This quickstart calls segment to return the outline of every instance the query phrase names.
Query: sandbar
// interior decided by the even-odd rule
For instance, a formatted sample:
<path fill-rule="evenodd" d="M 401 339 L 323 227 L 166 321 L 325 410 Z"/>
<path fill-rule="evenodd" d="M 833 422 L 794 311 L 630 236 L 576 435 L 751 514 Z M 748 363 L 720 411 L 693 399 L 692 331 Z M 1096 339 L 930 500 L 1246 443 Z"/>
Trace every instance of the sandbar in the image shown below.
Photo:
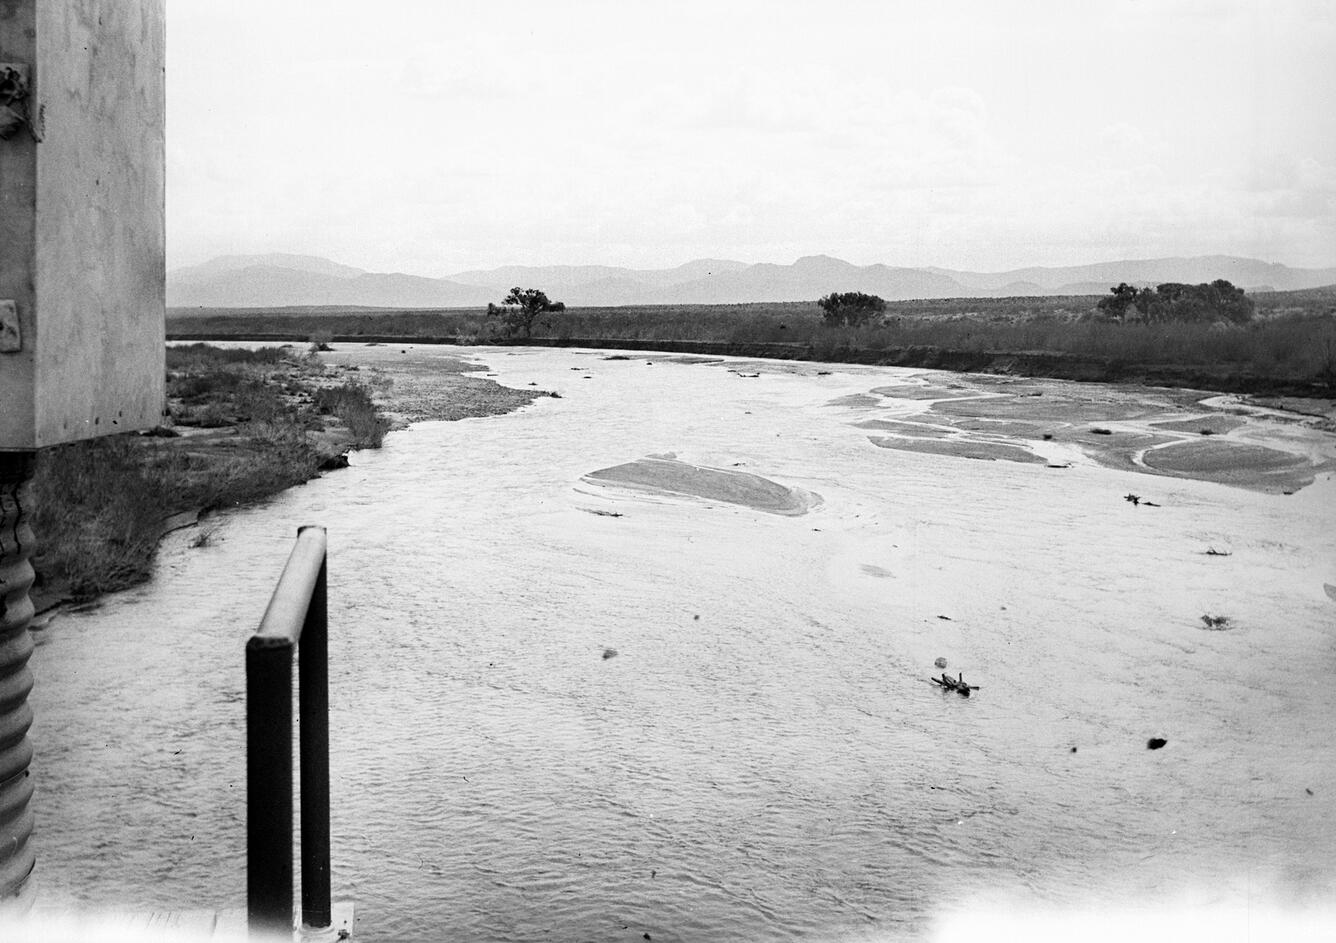
<path fill-rule="evenodd" d="M 1001 460 L 1024 463 L 1046 463 L 1045 459 L 1019 446 L 962 439 L 939 440 L 908 439 L 889 437 L 869 437 L 872 443 L 883 448 L 985 460 Z"/>
<path fill-rule="evenodd" d="M 1142 459 L 1146 466 L 1159 472 L 1205 480 L 1257 488 L 1275 487 L 1287 490 L 1297 490 L 1313 482 L 1316 470 L 1305 457 L 1261 446 L 1231 443 L 1214 439 L 1198 439 L 1169 445 L 1147 451 Z"/>
<path fill-rule="evenodd" d="M 593 484 L 618 486 L 661 494 L 683 495 L 747 507 L 773 514 L 795 516 L 803 514 L 821 503 L 821 498 L 812 492 L 785 486 L 761 476 L 745 472 L 701 466 L 663 457 L 645 457 L 631 462 L 594 471 L 584 476 L 584 480 Z"/>

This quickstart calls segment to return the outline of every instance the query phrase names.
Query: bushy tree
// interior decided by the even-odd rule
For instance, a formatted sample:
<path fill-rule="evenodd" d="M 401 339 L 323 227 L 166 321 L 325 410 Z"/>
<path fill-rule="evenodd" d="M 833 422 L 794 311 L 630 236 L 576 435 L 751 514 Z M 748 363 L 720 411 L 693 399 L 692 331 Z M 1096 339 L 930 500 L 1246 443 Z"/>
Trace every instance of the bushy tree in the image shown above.
<path fill-rule="evenodd" d="M 525 338 L 531 338 L 534 323 L 541 314 L 565 311 L 564 302 L 552 302 L 542 290 L 530 288 L 524 289 L 514 287 L 499 306 L 489 303 L 487 311 L 488 317 L 500 317 L 512 336 L 522 330 Z"/>
<path fill-rule="evenodd" d="M 1126 320 L 1132 317 L 1131 309 L 1135 309 L 1137 318 L 1152 323 L 1162 323 L 1171 321 L 1202 322 L 1224 321 L 1234 323 L 1245 323 L 1253 317 L 1256 304 L 1243 291 L 1222 278 L 1213 282 L 1191 285 L 1180 283 L 1164 283 L 1153 289 L 1147 287 L 1139 289 L 1123 283 L 1111 289 L 1111 294 L 1101 299 L 1096 308 L 1115 320 Z"/>
<path fill-rule="evenodd" d="M 882 298 L 860 292 L 831 293 L 819 300 L 818 304 L 824 311 L 823 319 L 826 326 L 844 326 L 855 327 L 865 323 L 875 315 L 884 312 L 886 305 Z"/>
<path fill-rule="evenodd" d="M 1097 305 L 1098 310 L 1115 320 L 1124 320 L 1128 315 L 1128 309 L 1134 307 L 1141 311 L 1138 301 L 1141 296 L 1141 290 L 1124 282 L 1110 289 L 1111 294 L 1102 298 Z"/>

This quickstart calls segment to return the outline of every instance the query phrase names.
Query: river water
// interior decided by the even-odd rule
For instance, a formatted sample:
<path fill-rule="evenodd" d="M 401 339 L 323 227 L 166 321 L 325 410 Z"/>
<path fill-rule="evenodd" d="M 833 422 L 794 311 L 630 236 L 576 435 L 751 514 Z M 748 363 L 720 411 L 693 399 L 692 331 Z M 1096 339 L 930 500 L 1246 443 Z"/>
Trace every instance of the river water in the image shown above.
<path fill-rule="evenodd" d="M 920 418 L 934 397 L 892 397 L 886 386 L 955 382 L 925 371 L 681 359 L 573 351 L 475 350 L 502 384 L 560 391 L 512 415 L 414 425 L 337 471 L 259 506 L 207 518 L 212 539 L 192 548 L 193 530 L 168 537 L 153 581 L 84 613 L 63 612 L 42 632 L 35 662 L 39 900 L 88 909 L 239 907 L 244 899 L 244 639 L 257 623 L 299 524 L 323 523 L 330 535 L 334 896 L 357 901 L 359 938 L 370 940 L 859 940 L 933 937 L 969 915 L 1168 911 L 1302 914 L 1336 899 L 1336 752 L 1328 730 L 1336 704 L 1336 605 L 1322 588 L 1336 579 L 1332 473 L 1291 495 L 1109 467 L 1058 436 L 1026 442 L 1045 462 L 986 461 L 876 447 L 862 422 Z M 681 463 L 750 473 L 819 498 L 807 513 L 777 514 L 734 503 L 583 478 L 595 470 L 669 454 Z M 1331 458 L 1334 437 L 1304 426 L 1254 421 L 1228 435 Z M 980 688 L 967 700 L 927 683 L 938 656 Z M 1100 401 L 1099 388 L 1047 382 L 1042 390 Z M 1205 631 L 1202 614 L 1227 615 L 1227 631 Z"/>

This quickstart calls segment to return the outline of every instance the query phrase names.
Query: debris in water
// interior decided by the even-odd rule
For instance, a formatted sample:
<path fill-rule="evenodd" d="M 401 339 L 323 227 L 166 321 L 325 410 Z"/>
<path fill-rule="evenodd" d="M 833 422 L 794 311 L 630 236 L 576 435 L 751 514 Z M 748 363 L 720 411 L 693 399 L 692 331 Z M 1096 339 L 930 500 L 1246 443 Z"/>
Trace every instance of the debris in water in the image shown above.
<path fill-rule="evenodd" d="M 1221 631 L 1230 627 L 1230 619 L 1226 616 L 1213 616 L 1203 614 L 1200 619 L 1208 630 Z"/>
<path fill-rule="evenodd" d="M 979 690 L 979 686 L 969 685 L 963 681 L 963 674 L 958 674 L 957 678 L 953 679 L 944 672 L 940 678 L 929 678 L 930 681 L 938 685 L 945 690 L 954 691 L 965 697 L 969 697 L 972 690 Z"/>
<path fill-rule="evenodd" d="M 1305 792 L 1310 796 L 1314 795 L 1313 789 L 1309 788 L 1305 788 Z"/>
<path fill-rule="evenodd" d="M 944 669 L 947 667 L 947 659 L 944 657 L 939 657 L 935 659 L 934 664 L 935 668 Z"/>
<path fill-rule="evenodd" d="M 936 617 L 940 620 L 949 621 L 954 621 L 950 617 L 940 614 Z"/>
<path fill-rule="evenodd" d="M 1076 753 L 1077 751 L 1077 747 L 1073 745 L 1070 749 L 1071 754 L 1072 753 Z"/>
<path fill-rule="evenodd" d="M 1103 435 L 1113 435 L 1112 430 L 1098 427 L 1094 427 L 1090 430 L 1092 434 Z"/>
<path fill-rule="evenodd" d="M 1150 750 L 1158 750 L 1165 746 L 1167 742 L 1164 738 L 1152 737 L 1147 742 L 1147 748 Z"/>
<path fill-rule="evenodd" d="M 617 656 L 619 652 L 614 648 L 608 647 L 603 650 L 602 659 L 607 660 Z"/>
<path fill-rule="evenodd" d="M 1205 553 L 1205 555 L 1212 556 L 1219 556 L 1223 557 L 1230 556 L 1232 552 L 1226 551 L 1218 551 L 1211 547 Z"/>
<path fill-rule="evenodd" d="M 1135 506 L 1139 505 L 1141 500 L 1139 496 L 1135 494 L 1130 493 L 1124 496 L 1124 499 Z"/>

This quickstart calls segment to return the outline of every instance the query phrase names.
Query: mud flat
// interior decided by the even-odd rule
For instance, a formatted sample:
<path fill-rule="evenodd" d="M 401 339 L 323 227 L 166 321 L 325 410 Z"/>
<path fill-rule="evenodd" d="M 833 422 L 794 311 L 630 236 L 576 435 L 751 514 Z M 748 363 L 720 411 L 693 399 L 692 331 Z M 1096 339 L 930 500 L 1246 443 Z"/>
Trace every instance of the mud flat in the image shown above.
<path fill-rule="evenodd" d="M 432 420 L 453 420 L 503 414 L 528 405 L 541 396 L 552 395 L 546 391 L 515 389 L 498 384 L 487 377 L 474 375 L 489 370 L 484 364 L 445 351 L 439 345 L 401 344 L 382 344 L 334 345 L 334 349 L 321 355 L 326 363 L 351 368 L 365 368 L 385 382 L 375 384 L 378 390 L 377 403 L 385 414 L 393 418 L 399 428 L 413 422 Z"/>
<path fill-rule="evenodd" d="M 1201 480 L 1273 493 L 1291 494 L 1312 484 L 1318 473 L 1336 467 L 1336 449 L 1318 433 L 1331 431 L 1336 411 L 1328 401 L 1285 401 L 1285 406 L 1303 405 L 1304 413 L 1282 408 L 1276 400 L 1253 401 L 1201 391 L 1122 385 L 1097 385 L 1054 380 L 1014 379 L 969 374 L 949 379 L 936 371 L 922 371 L 897 382 L 841 395 L 829 400 L 826 406 L 848 413 L 850 425 L 882 434 L 867 437 L 878 448 L 969 458 L 1067 466 L 1076 461 L 1145 474 Z"/>

